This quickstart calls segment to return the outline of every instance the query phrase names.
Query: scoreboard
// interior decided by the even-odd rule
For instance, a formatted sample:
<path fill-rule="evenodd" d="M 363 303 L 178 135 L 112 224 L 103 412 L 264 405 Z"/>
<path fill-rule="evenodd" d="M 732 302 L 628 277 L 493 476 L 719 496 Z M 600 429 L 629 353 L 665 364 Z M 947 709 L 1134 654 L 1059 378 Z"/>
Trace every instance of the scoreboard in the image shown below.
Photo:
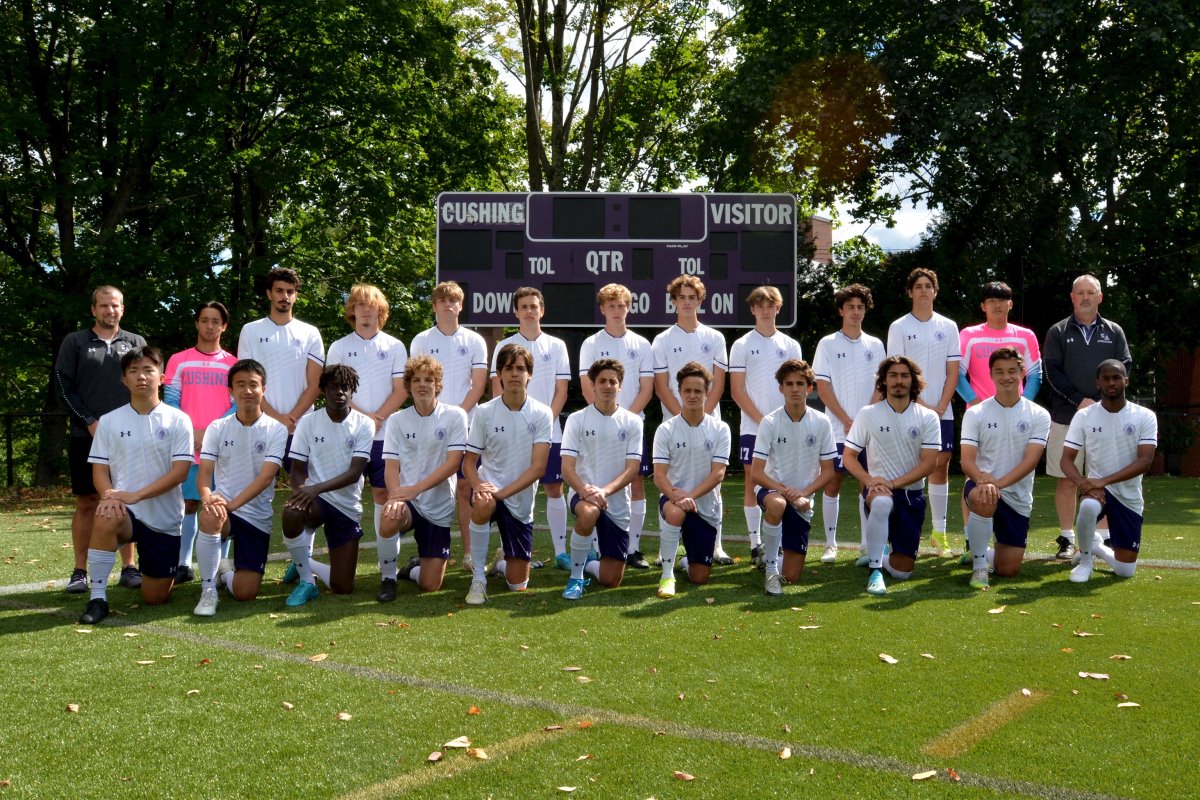
<path fill-rule="evenodd" d="M 675 322 L 675 312 L 665 287 L 678 275 L 694 275 L 704 282 L 707 295 L 699 314 L 702 322 L 713 327 L 746 327 L 755 324 L 744 299 L 757 285 L 775 284 L 785 298 L 778 322 L 779 327 L 794 326 L 797 253 L 796 200 L 791 194 L 722 194 L 560 193 L 442 193 L 437 200 L 437 281 L 456 280 L 466 292 L 460 321 L 478 326 L 510 326 L 516 323 L 511 293 L 521 286 L 539 287 L 546 299 L 545 326 L 599 328 L 605 323 L 596 303 L 596 292 L 607 283 L 623 283 L 634 295 L 628 325 L 666 327 Z"/>

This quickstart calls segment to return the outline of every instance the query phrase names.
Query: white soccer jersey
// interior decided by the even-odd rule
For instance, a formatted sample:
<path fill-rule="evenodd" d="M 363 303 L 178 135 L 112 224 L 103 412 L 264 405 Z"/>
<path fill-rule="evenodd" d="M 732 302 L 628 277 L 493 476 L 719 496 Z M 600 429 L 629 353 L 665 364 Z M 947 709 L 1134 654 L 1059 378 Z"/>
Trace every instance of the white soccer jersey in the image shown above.
<path fill-rule="evenodd" d="M 429 415 L 423 417 L 413 405 L 394 414 L 388 419 L 383 449 L 383 459 L 398 462 L 401 486 L 412 486 L 438 469 L 445 462 L 449 451 L 466 451 L 467 433 L 467 414 L 459 407 L 438 401 Z M 435 525 L 449 526 L 455 517 L 456 474 L 451 474 L 447 479 L 423 492 L 411 502 L 420 514 Z"/>
<path fill-rule="evenodd" d="M 792 420 L 785 408 L 781 407 L 765 416 L 758 427 L 754 449 L 754 458 L 765 460 L 765 473 L 774 480 L 796 489 L 803 488 L 817 479 L 821 470 L 820 462 L 835 460 L 837 453 L 828 416 L 815 409 L 807 408 L 800 420 Z M 810 521 L 813 515 L 811 505 L 808 511 L 801 514 Z"/>
<path fill-rule="evenodd" d="M 900 477 L 915 467 L 919 461 L 922 449 L 941 450 L 940 421 L 932 410 L 913 402 L 900 414 L 885 400 L 866 407 L 857 415 L 845 441 L 845 445 L 863 453 L 865 449 L 869 474 L 890 480 Z M 918 491 L 923 488 L 924 478 L 915 482 L 901 488 Z"/>
<path fill-rule="evenodd" d="M 921 369 L 927 384 L 920 396 L 922 401 L 934 406 L 939 402 L 946 383 L 946 364 L 955 363 L 955 377 L 962 358 L 960 348 L 959 332 L 955 323 L 947 317 L 934 312 L 928 321 L 922 321 L 910 313 L 894 321 L 889 328 L 886 355 L 905 355 L 914 360 Z M 953 420 L 952 406 L 948 404 L 941 419 Z"/>
<path fill-rule="evenodd" d="M 851 339 L 839 330 L 822 338 L 816 348 L 813 366 L 816 380 L 829 383 L 838 402 L 852 419 L 856 418 L 860 410 L 870 403 L 875 387 L 876 375 L 879 365 L 886 355 L 882 340 L 865 333 L 857 339 Z M 847 433 L 840 419 L 831 413 L 830 420 L 836 443 L 844 442 Z"/>
<path fill-rule="evenodd" d="M 629 460 L 641 463 L 643 424 L 640 417 L 619 406 L 611 416 L 602 413 L 593 404 L 569 415 L 564 431 L 561 450 L 562 455 L 576 457 L 576 470 L 583 483 L 601 487 L 618 477 L 625 469 Z M 623 530 L 628 530 L 630 513 L 630 486 L 626 485 L 622 490 L 608 497 L 607 515 Z"/>
<path fill-rule="evenodd" d="M 571 376 L 568 352 L 564 341 L 543 332 L 536 340 L 530 341 L 519 332 L 499 342 L 493 352 L 490 375 L 494 378 L 497 374 L 496 365 L 499 352 L 507 344 L 515 344 L 525 348 L 532 354 L 534 365 L 533 373 L 527 387 L 528 395 L 551 409 L 556 387 L 556 382 L 561 379 L 569 381 Z M 561 424 L 557 415 L 553 415 L 552 426 L 552 443 L 561 443 L 562 433 Z"/>
<path fill-rule="evenodd" d="M 1099 402 L 1075 413 L 1066 435 L 1065 445 L 1085 452 L 1087 478 L 1098 478 L 1113 474 L 1135 461 L 1139 445 L 1157 445 L 1157 417 L 1150 409 L 1127 401 L 1120 411 L 1112 414 Z M 1139 515 L 1143 514 L 1142 474 L 1124 481 L 1108 485 L 1106 489 L 1125 506 Z"/>
<path fill-rule="evenodd" d="M 619 407 L 629 409 L 640 390 L 640 381 L 645 378 L 653 378 L 653 358 L 650 341 L 628 329 L 621 338 L 614 337 L 602 329 L 584 340 L 580 350 L 579 365 L 579 375 L 584 376 L 595 361 L 604 358 L 612 358 L 621 362 L 624 369 L 624 376 L 617 400 Z"/>
<path fill-rule="evenodd" d="M 967 409 L 962 422 L 961 443 L 977 448 L 976 463 L 979 470 L 999 479 L 1010 472 L 1021 462 L 1030 443 L 1046 446 L 1050 425 L 1050 415 L 1044 408 L 1022 397 L 1010 408 L 1002 405 L 993 397 Z M 1006 504 L 1025 517 L 1029 517 L 1032 512 L 1035 471 L 1031 470 L 1029 474 L 1016 483 L 1001 490 L 1001 496 Z"/>
<path fill-rule="evenodd" d="M 411 355 L 429 355 L 439 362 L 443 369 L 443 388 L 438 398 L 440 402 L 461 406 L 471 389 L 472 372 L 476 369 L 488 370 L 486 342 L 478 333 L 461 326 L 451 335 L 447 335 L 435 326 L 416 334 L 410 347 Z"/>
<path fill-rule="evenodd" d="M 354 457 L 369 459 L 374 433 L 374 423 L 363 414 L 351 409 L 347 417 L 340 423 L 333 421 L 325 410 L 321 410 L 303 417 L 296 427 L 289 455 L 294 460 L 307 462 L 308 476 L 306 483 L 320 483 L 347 472 Z M 360 521 L 362 510 L 361 494 L 364 482 L 361 474 L 355 482 L 340 489 L 324 493 L 321 497 L 351 519 Z"/>
<path fill-rule="evenodd" d="M 310 360 L 322 367 L 325 363 L 323 342 L 318 329 L 307 323 L 294 319 L 282 327 L 267 317 L 246 324 L 239 335 L 238 359 L 254 358 L 264 366 L 267 376 L 265 397 L 270 406 L 281 414 L 289 413 L 307 387 L 306 369 Z"/>
<path fill-rule="evenodd" d="M 192 426 L 189 416 L 161 401 L 148 414 L 140 414 L 128 403 L 100 417 L 88 460 L 90 464 L 107 464 L 113 488 L 122 491 L 136 491 L 158 480 L 168 473 L 175 462 L 194 463 Z M 140 521 L 152 529 L 164 534 L 179 536 L 184 511 L 181 485 L 177 485 L 169 491 L 127 506 Z"/>
<path fill-rule="evenodd" d="M 665 373 L 670 391 L 682 407 L 676 379 L 677 372 L 688 362 L 695 361 L 713 373 L 717 367 L 728 372 L 727 351 L 724 336 L 717 330 L 701 323 L 691 334 L 675 324 L 656 335 L 652 344 L 654 373 Z M 668 410 L 663 406 L 663 418 L 670 416 Z M 714 416 L 720 412 L 714 409 Z"/>
<path fill-rule="evenodd" d="M 514 411 L 505 406 L 502 395 L 480 405 L 470 427 L 467 440 L 467 451 L 480 455 L 478 474 L 482 480 L 502 488 L 517 479 L 531 464 L 533 445 L 542 443 L 550 444 L 552 435 L 552 413 L 548 406 L 530 397 L 519 410 Z M 504 499 L 505 504 L 516 519 L 531 523 L 533 519 L 533 507 L 538 484 L 536 479 L 532 484 L 516 494 Z"/>
<path fill-rule="evenodd" d="M 752 330 L 734 342 L 729 355 L 729 373 L 744 373 L 746 391 L 762 417 L 782 405 L 783 399 L 774 374 L 785 360 L 802 358 L 801 346 L 796 340 L 778 331 L 770 337 L 765 337 L 756 330 Z M 740 436 L 757 434 L 759 424 L 742 411 L 740 418 Z"/>
<path fill-rule="evenodd" d="M 219 419 L 206 429 L 200 456 L 202 460 L 215 462 L 215 491 L 230 502 L 260 475 L 265 461 L 281 466 L 285 455 L 287 435 L 286 427 L 264 413 L 250 426 L 245 425 L 233 415 Z M 272 528 L 274 485 L 272 480 L 261 493 L 231 513 L 269 534 Z"/>
<path fill-rule="evenodd" d="M 692 426 L 679 414 L 661 424 L 655 432 L 653 448 L 653 463 L 668 465 L 668 478 L 673 486 L 689 491 L 700 484 L 711 473 L 713 463 L 728 464 L 731 445 L 730 427 L 717 417 L 706 415 L 698 425 Z M 714 489 L 695 500 L 699 515 L 715 527 L 721 524 L 720 484 Z"/>
<path fill-rule="evenodd" d="M 359 379 L 358 388 L 352 398 L 355 405 L 365 412 L 375 413 L 393 392 L 393 379 L 402 378 L 408 355 L 403 342 L 381 330 L 369 340 L 354 332 L 336 341 L 330 346 L 326 360 L 329 365 L 344 364 L 355 369 Z M 380 426 L 374 437 L 378 442 L 384 439 L 384 426 Z"/>

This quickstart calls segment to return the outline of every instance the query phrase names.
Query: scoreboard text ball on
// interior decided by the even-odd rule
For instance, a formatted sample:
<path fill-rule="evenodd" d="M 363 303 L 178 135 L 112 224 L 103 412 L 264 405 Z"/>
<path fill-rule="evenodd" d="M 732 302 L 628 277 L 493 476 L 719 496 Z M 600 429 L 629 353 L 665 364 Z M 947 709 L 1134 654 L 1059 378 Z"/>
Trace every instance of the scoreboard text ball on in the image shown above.
<path fill-rule="evenodd" d="M 744 300 L 755 287 L 766 284 L 778 287 L 785 301 L 777 323 L 782 327 L 794 326 L 797 252 L 796 201 L 791 194 L 483 193 L 444 193 L 438 196 L 437 281 L 456 280 L 466 292 L 460 320 L 478 326 L 515 326 L 512 292 L 525 285 L 539 288 L 546 298 L 545 326 L 598 328 L 605 324 L 596 301 L 597 290 L 609 283 L 623 283 L 634 295 L 628 322 L 631 326 L 667 327 L 675 322 L 675 314 L 665 287 L 678 275 L 695 275 L 703 281 L 707 294 L 701 310 L 701 322 L 716 327 L 746 327 L 755 323 Z"/>

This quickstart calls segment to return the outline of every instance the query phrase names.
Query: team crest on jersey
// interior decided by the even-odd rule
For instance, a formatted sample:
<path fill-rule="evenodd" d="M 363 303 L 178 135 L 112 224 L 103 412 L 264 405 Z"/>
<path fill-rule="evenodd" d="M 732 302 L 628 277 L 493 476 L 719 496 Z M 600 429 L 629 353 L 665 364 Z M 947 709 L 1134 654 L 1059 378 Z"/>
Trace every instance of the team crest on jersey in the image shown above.
<path fill-rule="evenodd" d="M 910 439 L 915 440 L 920 439 L 920 432 L 919 427 L 913 426 L 908 429 L 908 435 Z"/>
<path fill-rule="evenodd" d="M 388 357 L 387 351 L 378 351 L 377 356 L 378 360 L 385 361 Z"/>
<path fill-rule="evenodd" d="M 159 428 L 155 433 L 155 437 L 161 441 L 166 440 L 168 436 L 168 431 L 164 428 Z"/>
<path fill-rule="evenodd" d="M 628 435 L 627 431 L 623 430 L 619 430 L 617 437 L 619 441 L 623 442 L 627 441 Z"/>
<path fill-rule="evenodd" d="M 707 355 L 711 353 L 711 345 L 706 343 L 701 345 L 701 352 Z"/>
<path fill-rule="evenodd" d="M 459 356 L 466 356 L 468 353 L 468 348 L 464 345 L 460 345 L 457 350 Z"/>
<path fill-rule="evenodd" d="M 638 354 L 636 350 L 632 349 L 627 351 L 627 358 L 630 362 L 636 360 Z"/>
<path fill-rule="evenodd" d="M 255 443 L 254 449 L 256 453 L 260 455 L 264 454 L 266 449 L 265 442 L 260 441 Z"/>
<path fill-rule="evenodd" d="M 942 331 L 937 331 L 934 335 L 935 340 L 942 343 L 945 339 L 945 333 Z"/>
<path fill-rule="evenodd" d="M 1124 433 L 1131 436 L 1135 434 L 1135 429 L 1133 425 L 1127 423 L 1123 428 Z"/>
<path fill-rule="evenodd" d="M 435 438 L 439 441 L 444 441 L 448 433 L 444 427 L 440 427 L 435 430 L 434 434 Z"/>
<path fill-rule="evenodd" d="M 131 347 L 128 343 L 123 341 L 119 341 L 116 346 L 117 353 L 120 355 L 123 355 L 129 351 Z"/>
<path fill-rule="evenodd" d="M 1030 426 L 1028 422 L 1024 420 L 1020 420 L 1016 426 L 1018 431 L 1023 434 L 1028 432 Z"/>
<path fill-rule="evenodd" d="M 869 349 L 867 349 L 864 354 L 864 357 L 867 362 L 873 361 L 874 356 L 873 352 Z"/>
<path fill-rule="evenodd" d="M 299 339 L 293 341 L 292 343 L 295 348 L 299 349 L 302 347 L 302 343 Z"/>
<path fill-rule="evenodd" d="M 352 450 L 354 449 L 354 436 L 348 436 L 346 440 L 347 447 Z"/>
<path fill-rule="evenodd" d="M 536 434 L 536 426 L 534 423 L 530 422 L 527 427 L 528 433 L 532 436 Z"/>
<path fill-rule="evenodd" d="M 808 447 L 812 447 L 816 445 L 816 439 L 814 435 L 810 434 L 806 437 L 805 442 Z"/>
<path fill-rule="evenodd" d="M 543 352 L 541 356 L 542 361 L 548 363 L 551 359 L 551 353 L 547 352 Z"/>
<path fill-rule="evenodd" d="M 711 451 L 713 446 L 712 440 L 706 439 L 704 443 L 704 449 L 707 451 Z"/>
<path fill-rule="evenodd" d="M 785 351 L 781 348 L 776 348 L 776 357 L 782 360 L 785 356 Z"/>

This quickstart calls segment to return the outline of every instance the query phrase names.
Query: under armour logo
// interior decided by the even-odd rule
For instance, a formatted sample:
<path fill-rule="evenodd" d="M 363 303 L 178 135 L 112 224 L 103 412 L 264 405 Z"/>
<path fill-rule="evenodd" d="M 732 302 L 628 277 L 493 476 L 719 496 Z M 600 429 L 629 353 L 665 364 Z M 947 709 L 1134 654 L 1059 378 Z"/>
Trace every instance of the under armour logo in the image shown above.
<path fill-rule="evenodd" d="M 586 437 L 591 436 L 595 436 L 596 435 L 595 430 L 585 430 L 584 432 L 584 436 Z"/>
<path fill-rule="evenodd" d="M 839 359 L 845 358 L 848 354 L 841 352 L 835 354 L 835 357 Z"/>
<path fill-rule="evenodd" d="M 780 444 L 787 443 L 788 439 L 784 436 L 779 436 L 775 441 Z"/>
<path fill-rule="evenodd" d="M 259 337 L 258 342 L 259 343 L 269 343 L 273 341 L 272 338 L 268 337 Z"/>
<path fill-rule="evenodd" d="M 918 335 L 916 334 L 909 334 L 905 337 L 907 341 L 914 341 L 918 339 Z"/>
<path fill-rule="evenodd" d="M 499 433 L 505 432 L 505 427 L 503 426 L 495 426 L 494 428 L 494 432 Z"/>
<path fill-rule="evenodd" d="M 673 444 L 675 444 L 675 448 L 678 449 L 686 449 L 688 443 L 684 442 L 677 442 Z"/>
<path fill-rule="evenodd" d="M 757 356 L 761 354 L 761 351 L 757 349 L 751 349 L 748 353 L 752 356 Z"/>
<path fill-rule="evenodd" d="M 1089 429 L 1093 433 L 1101 433 L 1104 431 L 1103 430 L 1102 426 L 1094 426 Z"/>
<path fill-rule="evenodd" d="M 323 436 L 314 436 L 313 440 L 315 444 L 316 443 L 324 443 L 325 441 L 325 437 Z"/>
<path fill-rule="evenodd" d="M 127 437 L 131 438 L 133 435 L 132 431 L 119 431 L 119 438 L 127 438 Z"/>
<path fill-rule="evenodd" d="M 235 444 L 235 440 L 222 440 L 222 447 L 233 447 Z"/>
<path fill-rule="evenodd" d="M 358 356 L 359 355 L 357 351 L 350 351 L 346 353 L 347 358 L 357 358 Z"/>
<path fill-rule="evenodd" d="M 417 438 L 417 433 L 413 432 L 406 432 L 403 437 L 407 440 L 413 440 Z"/>
<path fill-rule="evenodd" d="M 986 424 L 987 429 L 997 429 L 999 428 L 999 424 L 995 422 L 990 422 Z"/>
<path fill-rule="evenodd" d="M 671 351 L 676 354 L 682 353 L 684 348 L 682 347 L 674 347 Z"/>
<path fill-rule="evenodd" d="M 890 432 L 890 426 L 879 426 L 879 431 L 882 432 Z"/>

